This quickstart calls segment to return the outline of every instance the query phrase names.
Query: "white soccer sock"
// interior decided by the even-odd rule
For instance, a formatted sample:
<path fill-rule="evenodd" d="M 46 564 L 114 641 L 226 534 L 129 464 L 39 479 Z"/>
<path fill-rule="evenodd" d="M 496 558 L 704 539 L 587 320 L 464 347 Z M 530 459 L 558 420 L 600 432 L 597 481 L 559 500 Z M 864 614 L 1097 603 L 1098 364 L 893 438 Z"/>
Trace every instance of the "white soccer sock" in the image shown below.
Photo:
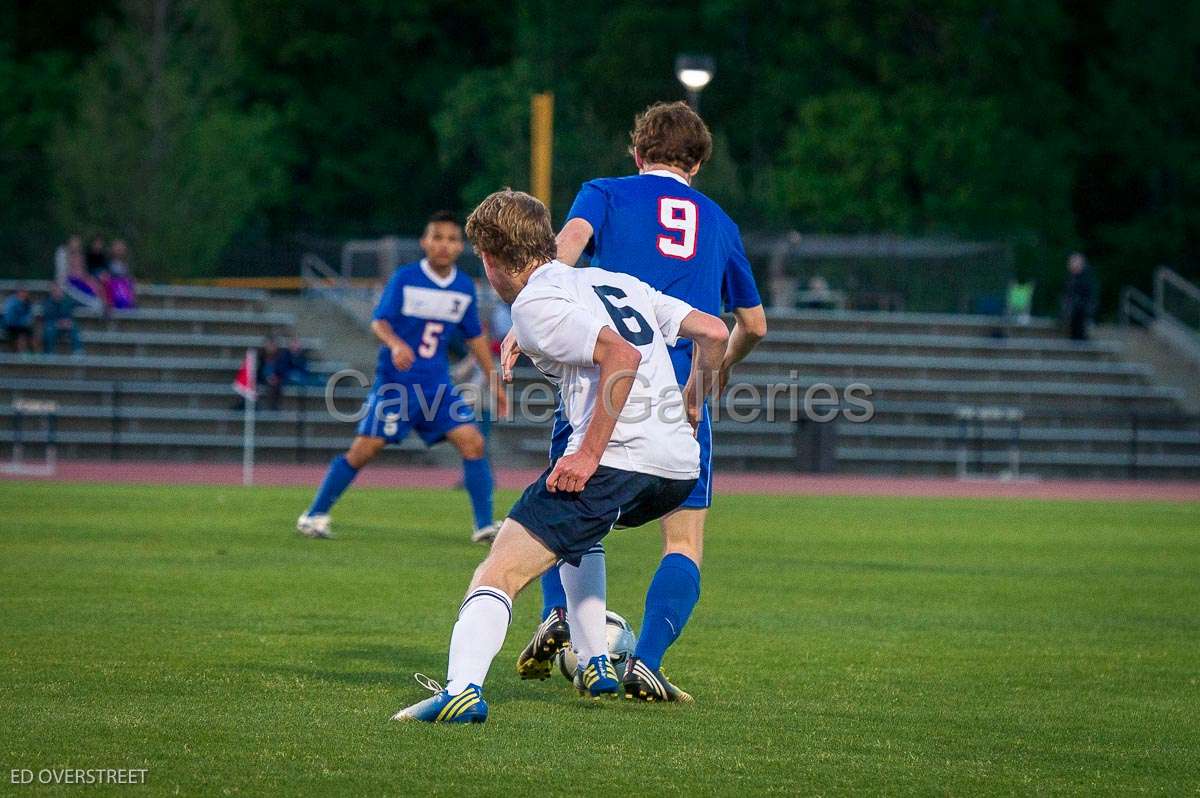
<path fill-rule="evenodd" d="M 558 568 L 567 599 L 567 616 L 569 620 L 572 644 L 578 655 L 580 665 L 585 666 L 592 657 L 607 653 L 606 604 L 606 565 L 603 547 L 599 543 L 583 556 L 578 567 L 563 563 Z"/>
<path fill-rule="evenodd" d="M 451 638 L 447 676 L 447 691 L 452 695 L 458 695 L 471 684 L 482 686 L 492 661 L 502 647 L 511 618 L 511 599 L 500 589 L 481 585 L 471 592 L 463 602 Z"/>

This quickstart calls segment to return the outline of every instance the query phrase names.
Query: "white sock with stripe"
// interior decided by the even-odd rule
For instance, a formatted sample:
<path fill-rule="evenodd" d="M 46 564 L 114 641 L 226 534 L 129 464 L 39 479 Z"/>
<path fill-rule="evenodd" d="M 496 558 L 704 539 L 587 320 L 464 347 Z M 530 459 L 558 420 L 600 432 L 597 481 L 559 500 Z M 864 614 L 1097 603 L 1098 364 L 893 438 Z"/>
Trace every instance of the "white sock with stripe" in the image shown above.
<path fill-rule="evenodd" d="M 458 695 L 471 684 L 482 686 L 492 661 L 502 647 L 511 619 L 511 599 L 500 589 L 481 585 L 470 593 L 463 602 L 451 638 L 447 676 L 447 691 L 452 695 Z"/>
<path fill-rule="evenodd" d="M 579 567 L 563 563 L 558 568 L 567 599 L 567 615 L 570 627 L 572 644 L 578 655 L 580 665 L 585 666 L 592 657 L 607 653 L 606 604 L 606 563 L 602 545 L 597 544 L 582 557 Z"/>

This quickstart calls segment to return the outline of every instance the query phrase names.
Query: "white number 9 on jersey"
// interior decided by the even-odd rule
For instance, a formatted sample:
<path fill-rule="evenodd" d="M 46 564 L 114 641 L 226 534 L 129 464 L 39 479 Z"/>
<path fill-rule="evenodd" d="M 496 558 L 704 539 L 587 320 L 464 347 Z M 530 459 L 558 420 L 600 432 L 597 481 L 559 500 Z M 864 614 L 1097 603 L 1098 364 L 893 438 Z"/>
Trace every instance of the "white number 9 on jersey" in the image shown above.
<path fill-rule="evenodd" d="M 698 213 L 696 203 L 687 199 L 662 196 L 659 200 L 659 224 L 668 231 L 673 231 L 676 235 L 658 235 L 657 246 L 662 255 L 679 259 L 691 259 L 695 254 Z"/>

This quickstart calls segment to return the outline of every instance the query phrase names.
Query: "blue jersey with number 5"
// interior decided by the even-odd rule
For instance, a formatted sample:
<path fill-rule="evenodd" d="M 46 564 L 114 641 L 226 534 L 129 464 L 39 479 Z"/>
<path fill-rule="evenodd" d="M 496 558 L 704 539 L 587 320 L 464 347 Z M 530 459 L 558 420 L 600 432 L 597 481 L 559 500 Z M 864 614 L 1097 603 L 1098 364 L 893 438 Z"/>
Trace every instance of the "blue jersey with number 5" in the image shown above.
<path fill-rule="evenodd" d="M 654 171 L 640 175 L 592 180 L 582 185 L 567 218 L 581 218 L 590 224 L 594 234 L 586 250 L 593 266 L 634 276 L 660 291 L 716 316 L 725 308 L 753 307 L 762 304 L 736 225 L 716 203 L 668 171 Z"/>
<path fill-rule="evenodd" d="M 446 340 L 456 327 L 467 340 L 482 334 L 474 284 L 468 276 L 456 268 L 444 279 L 434 273 L 425 260 L 398 267 L 386 287 L 373 315 L 374 319 L 386 320 L 396 333 L 413 351 L 415 357 L 412 367 L 402 372 L 394 368 L 389 347 L 380 346 L 376 378 L 376 385 L 389 383 L 433 385 L 450 382 Z"/>

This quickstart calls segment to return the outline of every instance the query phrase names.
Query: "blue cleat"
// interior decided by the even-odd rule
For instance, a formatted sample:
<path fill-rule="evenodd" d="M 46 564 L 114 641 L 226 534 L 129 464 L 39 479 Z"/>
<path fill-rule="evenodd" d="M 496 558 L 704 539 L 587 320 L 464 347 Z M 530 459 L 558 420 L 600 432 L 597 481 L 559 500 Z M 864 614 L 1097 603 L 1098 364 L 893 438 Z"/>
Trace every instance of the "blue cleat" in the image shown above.
<path fill-rule="evenodd" d="M 481 686 L 472 684 L 459 694 L 451 695 L 435 681 L 421 674 L 414 674 L 418 683 L 433 692 L 433 696 L 399 711 L 389 718 L 394 721 L 417 721 L 431 723 L 484 723 L 488 716 L 488 704 L 483 700 Z"/>
<path fill-rule="evenodd" d="M 578 667 L 573 684 L 581 696 L 589 696 L 594 699 L 605 698 L 615 698 L 620 694 L 621 686 L 614 668 L 606 655 L 600 655 L 590 659 L 586 667 Z"/>

